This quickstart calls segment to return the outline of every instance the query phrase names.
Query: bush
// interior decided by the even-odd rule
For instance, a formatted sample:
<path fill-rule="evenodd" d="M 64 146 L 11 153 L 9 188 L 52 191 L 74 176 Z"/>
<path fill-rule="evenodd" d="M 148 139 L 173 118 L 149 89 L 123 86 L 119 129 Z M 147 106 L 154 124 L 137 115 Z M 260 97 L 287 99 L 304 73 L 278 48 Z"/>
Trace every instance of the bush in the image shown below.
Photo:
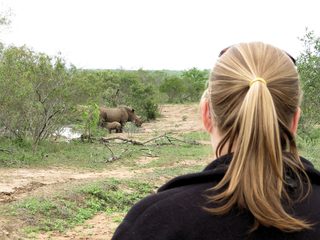
<path fill-rule="evenodd" d="M 306 133 L 310 132 L 315 126 L 320 124 L 320 117 L 319 113 L 320 105 L 320 96 L 319 92 L 320 86 L 320 37 L 316 36 L 314 32 L 307 30 L 306 34 L 301 40 L 304 45 L 304 50 L 301 54 L 297 60 L 298 69 L 301 79 L 303 92 L 304 92 L 302 104 L 301 130 Z"/>
<path fill-rule="evenodd" d="M 1 51 L 0 60 L 0 108 L 1 114 L 0 119 L 1 125 L 11 132 L 11 135 L 17 138 L 25 138 L 27 135 L 32 137 L 34 146 L 38 145 L 41 140 L 45 139 L 59 128 L 77 99 L 74 93 L 71 89 L 72 84 L 69 71 L 66 67 L 63 59 L 58 56 L 53 58 L 41 53 L 36 53 L 25 47 L 10 47 Z"/>
<path fill-rule="evenodd" d="M 199 70 L 195 68 L 191 69 L 183 72 L 179 75 L 170 76 L 165 79 L 160 86 L 160 92 L 165 93 L 168 98 L 167 102 L 171 103 L 194 102 L 198 102 L 202 94 L 205 89 L 205 84 L 208 78 L 208 71 L 204 70 L 204 71 Z"/>

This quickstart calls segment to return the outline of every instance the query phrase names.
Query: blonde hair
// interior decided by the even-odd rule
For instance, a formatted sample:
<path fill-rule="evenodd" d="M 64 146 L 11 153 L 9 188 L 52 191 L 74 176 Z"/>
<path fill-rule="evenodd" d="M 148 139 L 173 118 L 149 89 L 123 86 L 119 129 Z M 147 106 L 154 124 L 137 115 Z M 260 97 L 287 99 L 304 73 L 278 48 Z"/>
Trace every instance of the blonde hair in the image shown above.
<path fill-rule="evenodd" d="M 300 104 L 301 93 L 297 71 L 294 64 L 286 53 L 279 49 L 270 45 L 259 42 L 252 43 L 242 43 L 231 47 L 219 58 L 211 73 L 209 85 L 209 96 L 211 108 L 216 125 L 223 136 L 216 150 L 216 155 L 221 156 L 222 148 L 227 148 L 228 153 L 233 153 L 233 158 L 223 179 L 212 189 L 217 193 L 208 198 L 219 205 L 208 210 L 216 214 L 224 214 L 230 211 L 234 206 L 248 209 L 254 216 L 255 222 L 251 230 L 254 231 L 260 224 L 277 228 L 287 232 L 298 231 L 311 228 L 312 225 L 305 220 L 297 218 L 287 213 L 282 204 L 292 202 L 287 191 L 289 185 L 286 172 L 290 172 L 291 179 L 296 183 L 301 193 L 295 200 L 302 200 L 310 191 L 310 183 L 298 154 L 294 138 L 289 128 L 294 115 Z M 260 78 L 266 82 L 256 81 L 251 86 L 252 80 Z M 303 186 L 307 186 L 306 190 L 303 190 Z"/>

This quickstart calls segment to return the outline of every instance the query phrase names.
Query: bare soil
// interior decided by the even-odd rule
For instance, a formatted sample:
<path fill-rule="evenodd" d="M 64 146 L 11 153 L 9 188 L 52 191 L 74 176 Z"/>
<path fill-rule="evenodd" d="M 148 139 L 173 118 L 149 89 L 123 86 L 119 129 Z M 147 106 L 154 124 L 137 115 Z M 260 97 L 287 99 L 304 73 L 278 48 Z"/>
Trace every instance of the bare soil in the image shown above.
<path fill-rule="evenodd" d="M 47 194 L 63 187 L 63 184 L 69 184 L 74 182 L 85 181 L 89 182 L 95 179 L 100 179 L 114 177 L 119 179 L 130 178 L 139 173 L 151 171 L 153 169 L 145 169 L 133 171 L 125 167 L 116 169 L 103 171 L 99 172 L 75 169 L 57 168 L 35 169 L 0 169 L 0 204 L 15 201 L 19 199 L 37 194 Z M 183 105 L 162 105 L 160 111 L 161 117 L 154 121 L 143 124 L 138 134 L 136 135 L 151 136 L 151 133 L 163 133 L 167 132 L 176 133 L 182 133 L 203 130 L 202 126 L 198 106 L 197 104 L 187 104 Z M 111 216 L 102 213 L 97 215 L 83 224 L 65 233 L 51 233 L 41 234 L 33 239 L 56 239 L 60 240 L 73 239 L 110 239 L 118 223 L 113 222 Z M 20 239 L 15 233 L 14 228 L 18 226 L 11 226 L 6 225 L 7 219 L 0 219 L 0 239 Z M 152 157 L 142 157 L 136 161 L 143 165 L 155 159 Z"/>

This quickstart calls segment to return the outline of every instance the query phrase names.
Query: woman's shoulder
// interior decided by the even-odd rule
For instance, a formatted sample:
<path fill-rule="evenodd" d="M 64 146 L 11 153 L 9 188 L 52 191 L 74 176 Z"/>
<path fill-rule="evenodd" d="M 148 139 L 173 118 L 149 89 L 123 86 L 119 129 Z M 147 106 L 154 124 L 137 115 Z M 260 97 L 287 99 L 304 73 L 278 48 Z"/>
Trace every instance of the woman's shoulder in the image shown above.
<path fill-rule="evenodd" d="M 301 161 L 303 164 L 306 172 L 309 178 L 310 178 L 311 184 L 316 185 L 320 185 L 320 171 L 316 169 L 312 162 L 303 157 L 300 156 Z"/>
<path fill-rule="evenodd" d="M 177 227 L 187 221 L 186 218 L 194 206 L 199 207 L 199 198 L 201 198 L 201 194 L 197 194 L 203 191 L 197 186 L 182 186 L 155 193 L 148 196 L 141 200 L 132 207 L 116 231 L 113 240 L 138 239 L 140 240 L 145 239 L 168 239 L 164 237 L 173 234 L 177 234 Z M 178 239 L 176 235 L 173 239 Z"/>
<path fill-rule="evenodd" d="M 140 240 L 145 239 L 170 239 L 163 236 L 174 235 L 172 239 L 182 239 L 182 237 L 175 234 L 183 234 L 183 232 L 177 231 L 182 225 L 193 223 L 189 216 L 195 216 L 199 214 L 199 209 L 201 210 L 206 200 L 205 191 L 213 186 L 214 181 L 220 179 L 226 171 L 226 165 L 218 163 L 218 161 L 210 167 L 201 172 L 182 175 L 172 179 L 159 188 L 158 192 L 150 195 L 141 200 L 132 207 L 116 231 L 113 240 L 138 239 Z"/>

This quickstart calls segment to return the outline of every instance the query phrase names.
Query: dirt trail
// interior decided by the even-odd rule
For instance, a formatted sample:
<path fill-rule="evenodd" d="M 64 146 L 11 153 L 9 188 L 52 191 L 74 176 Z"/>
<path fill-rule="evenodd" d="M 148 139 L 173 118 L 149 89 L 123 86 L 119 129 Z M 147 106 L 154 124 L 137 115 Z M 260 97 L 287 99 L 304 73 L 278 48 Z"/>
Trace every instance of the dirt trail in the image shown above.
<path fill-rule="evenodd" d="M 113 170 L 105 170 L 101 172 L 87 171 L 81 171 L 74 169 L 63 169 L 59 168 L 43 169 L 0 169 L 0 202 L 10 202 L 24 197 L 32 194 L 32 192 L 40 188 L 44 190 L 47 187 L 53 188 L 51 187 L 58 184 L 66 183 L 74 181 L 95 179 L 102 178 L 110 178 L 114 177 L 120 179 L 133 177 L 135 174 L 139 173 L 139 170 L 133 171 L 127 168 L 124 167 Z"/>
<path fill-rule="evenodd" d="M 134 171 L 124 167 L 121 168 L 99 172 L 60 168 L 32 169 L 0 169 L 0 203 L 14 201 L 29 195 L 33 195 L 37 191 L 44 192 L 50 188 L 51 193 L 56 186 L 74 181 L 87 180 L 110 177 L 121 178 L 131 178 L 134 174 L 141 173 L 140 170 Z M 199 109 L 197 104 L 187 105 L 162 105 L 160 109 L 161 117 L 155 121 L 143 124 L 138 135 L 148 136 L 152 133 L 162 133 L 166 132 L 179 133 L 194 131 L 198 131 L 202 129 L 202 125 L 200 119 Z M 38 239 L 56 239 L 60 240 L 75 239 L 110 239 L 114 230 L 117 225 L 110 220 L 111 218 L 103 213 L 96 216 L 88 221 L 84 224 L 64 234 L 55 234 L 51 235 L 47 234 L 39 235 Z M 7 233 L 3 232 L 2 236 L 0 228 L 0 239 L 17 239 L 5 237 Z M 141 165 L 150 160 L 145 158 L 141 160 Z M 145 169 L 143 171 L 149 171 Z"/>

